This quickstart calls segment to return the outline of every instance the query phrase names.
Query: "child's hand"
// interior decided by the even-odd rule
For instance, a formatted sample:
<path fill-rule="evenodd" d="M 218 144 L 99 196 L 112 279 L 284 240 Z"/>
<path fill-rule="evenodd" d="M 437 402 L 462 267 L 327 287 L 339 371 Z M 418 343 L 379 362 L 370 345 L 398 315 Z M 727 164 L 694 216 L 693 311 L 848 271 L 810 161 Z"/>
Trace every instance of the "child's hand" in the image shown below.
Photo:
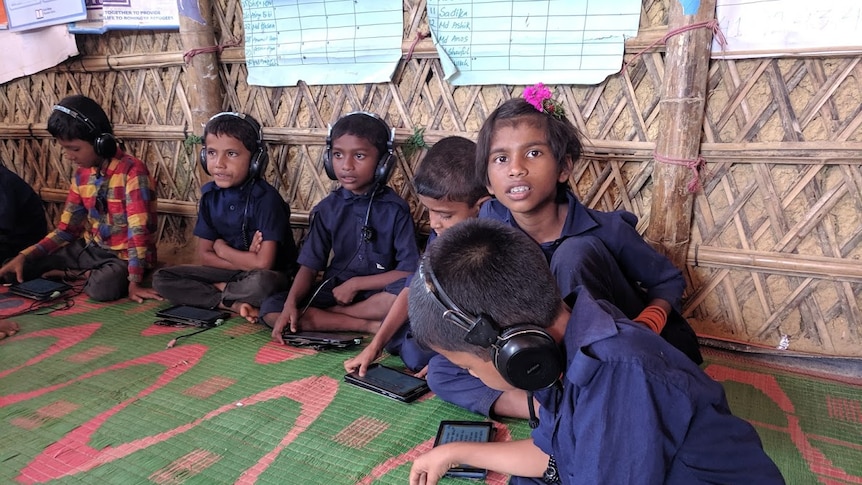
<path fill-rule="evenodd" d="M 450 456 L 449 450 L 457 443 L 450 443 L 433 448 L 428 452 L 414 460 L 410 473 L 409 481 L 410 485 L 435 485 L 444 475 L 449 469 L 460 464 Z"/>
<path fill-rule="evenodd" d="M 25 261 L 25 257 L 23 254 L 19 254 L 13 258 L 0 268 L 0 277 L 10 273 L 14 273 L 16 278 L 19 283 L 24 281 L 23 278 L 23 273 Z"/>
<path fill-rule="evenodd" d="M 221 252 L 225 247 L 228 247 L 227 243 L 222 239 L 216 239 L 213 243 L 212 249 L 215 254 L 220 258 L 225 259 Z"/>
<path fill-rule="evenodd" d="M 429 370 L 429 366 L 426 364 L 422 369 L 414 374 L 415 377 L 420 378 L 425 378 L 427 375 Z"/>
<path fill-rule="evenodd" d="M 290 328 L 290 333 L 295 333 L 299 331 L 299 327 L 298 323 L 299 317 L 297 308 L 295 306 L 285 303 L 284 309 L 280 314 L 275 323 L 271 334 L 272 340 L 280 344 L 284 344 L 283 335 L 285 328 Z"/>
<path fill-rule="evenodd" d="M 142 303 L 146 299 L 152 299 L 161 301 L 165 299 L 154 290 L 155 289 L 141 287 L 137 282 L 130 282 L 128 288 L 128 298 L 138 303 Z"/>
<path fill-rule="evenodd" d="M 352 278 L 333 288 L 333 295 L 339 305 L 348 305 L 352 303 L 359 290 L 355 288 L 354 279 Z"/>
<path fill-rule="evenodd" d="M 369 345 L 356 356 L 349 359 L 344 362 L 344 367 L 346 372 L 350 373 L 358 370 L 359 375 L 363 377 L 365 376 L 369 365 L 379 358 L 383 353 Z"/>
<path fill-rule="evenodd" d="M 263 239 L 263 235 L 260 231 L 256 231 L 253 236 L 250 244 L 249 251 L 250 252 L 255 254 L 259 252 L 262 246 Z"/>

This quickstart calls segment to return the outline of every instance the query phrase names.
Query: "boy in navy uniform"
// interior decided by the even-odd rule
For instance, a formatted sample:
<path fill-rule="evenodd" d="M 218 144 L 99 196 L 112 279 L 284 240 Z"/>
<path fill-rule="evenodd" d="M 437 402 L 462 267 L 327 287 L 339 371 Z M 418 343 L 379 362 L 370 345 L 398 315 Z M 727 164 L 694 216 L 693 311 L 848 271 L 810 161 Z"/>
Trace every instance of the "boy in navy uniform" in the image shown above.
<path fill-rule="evenodd" d="M 212 117 L 205 126 L 200 161 L 204 171 L 214 179 L 203 186 L 198 217 L 194 232 L 198 239 L 197 255 L 201 265 L 186 265 L 164 268 L 156 272 L 153 279 L 154 288 L 173 303 L 232 310 L 252 322 L 257 321 L 259 309 L 264 299 L 276 292 L 286 289 L 294 272 L 297 250 L 290 226 L 290 208 L 276 189 L 263 179 L 269 155 L 258 122 L 246 113 L 224 112 Z"/>
<path fill-rule="evenodd" d="M 30 185 L 13 172 L 4 166 L 0 164 L 0 264 L 18 254 L 23 249 L 39 241 L 48 231 L 44 208 L 41 200 Z"/>
<path fill-rule="evenodd" d="M 375 332 L 418 263 L 418 253 L 412 217 L 407 203 L 386 185 L 396 160 L 393 151 L 394 133 L 375 113 L 353 112 L 339 119 L 327 135 L 324 164 L 328 177 L 341 183 L 339 187 L 314 207 L 307 237 L 302 246 L 298 260 L 300 267 L 289 293 L 276 295 L 264 302 L 261 311 L 265 323 L 273 327 L 272 336 L 274 341 L 282 343 L 284 330 L 349 331 Z M 323 282 L 315 284 L 319 272 L 323 272 Z"/>
<path fill-rule="evenodd" d="M 409 315 L 414 338 L 499 391 L 517 389 L 533 394 L 541 407 L 530 439 L 488 443 L 451 443 L 437 447 L 415 460 L 410 473 L 410 485 L 434 485 L 452 465 L 468 465 L 513 475 L 511 483 L 573 483 L 686 485 L 716 483 L 784 484 L 780 471 L 763 450 L 754 427 L 731 414 L 722 386 L 707 376 L 695 363 L 646 326 L 630 321 L 616 307 L 577 287 L 564 303 L 540 247 L 522 231 L 489 219 L 471 219 L 454 226 L 428 248 L 410 288 Z"/>
<path fill-rule="evenodd" d="M 490 197 L 485 186 L 475 182 L 476 178 L 470 174 L 475 168 L 475 156 L 476 144 L 470 140 L 457 136 L 451 136 L 442 139 L 433 145 L 414 172 L 413 185 L 419 200 L 428 211 L 431 230 L 428 244 L 450 227 L 463 220 L 477 217 L 481 205 Z M 380 357 L 384 349 L 391 354 L 400 356 L 406 367 L 415 372 L 417 377 L 423 377 L 427 372 L 427 366 L 434 353 L 415 344 L 409 329 L 407 305 L 409 286 L 409 279 L 407 285 L 399 294 L 371 342 L 356 356 L 345 361 L 344 366 L 348 373 L 355 371 L 364 376 L 370 364 Z"/>
<path fill-rule="evenodd" d="M 145 163 L 124 151 L 122 144 L 113 134 L 111 122 L 100 105 L 86 96 L 72 94 L 53 106 L 47 125 L 48 130 L 63 149 L 65 158 L 76 166 L 58 226 L 37 242 L 24 249 L 0 269 L 0 276 L 14 274 L 19 282 L 39 277 L 61 277 L 71 280 L 84 278 L 83 292 L 96 301 L 112 301 L 126 296 L 139 303 L 146 299 L 162 299 L 153 289 L 142 286 L 145 274 L 157 261 L 155 234 L 157 223 L 155 184 Z"/>

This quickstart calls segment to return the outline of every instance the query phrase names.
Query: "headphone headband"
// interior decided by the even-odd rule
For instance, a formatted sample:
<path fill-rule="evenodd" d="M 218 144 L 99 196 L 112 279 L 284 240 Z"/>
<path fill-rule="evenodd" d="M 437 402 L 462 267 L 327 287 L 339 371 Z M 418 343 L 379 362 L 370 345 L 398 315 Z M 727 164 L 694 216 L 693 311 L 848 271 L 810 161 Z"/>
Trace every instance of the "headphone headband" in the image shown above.
<path fill-rule="evenodd" d="M 353 115 L 363 115 L 371 118 L 377 121 L 386 131 L 388 135 L 386 143 L 386 152 L 379 154 L 376 168 L 374 176 L 374 185 L 379 186 L 385 184 L 390 177 L 395 165 L 394 143 L 395 137 L 395 129 L 389 127 L 387 123 L 378 115 L 372 112 L 364 111 L 353 111 L 343 115 L 340 119 Z M 337 180 L 337 176 L 334 169 L 331 156 L 332 144 L 332 133 L 333 125 L 329 123 L 327 132 L 325 148 L 323 158 L 323 163 L 326 174 L 332 180 Z"/>
<path fill-rule="evenodd" d="M 101 133 L 95 124 L 84 114 L 72 108 L 67 107 L 60 104 L 57 104 L 52 106 L 52 111 L 58 111 L 63 113 L 86 126 L 90 132 L 95 153 L 99 156 L 105 158 L 112 158 L 116 153 L 118 146 L 118 142 L 115 136 L 111 133 Z"/>
<path fill-rule="evenodd" d="M 246 122 L 253 129 L 256 134 L 256 141 L 257 149 L 252 154 L 249 165 L 249 173 L 248 178 L 252 180 L 263 177 L 268 163 L 268 153 L 264 144 L 261 125 L 252 117 L 244 113 L 229 111 L 224 111 L 211 116 L 207 122 L 207 125 L 214 120 L 218 118 L 228 116 L 240 119 Z M 200 164 L 204 172 L 209 175 L 207 164 L 206 147 L 204 146 L 200 152 Z"/>
<path fill-rule="evenodd" d="M 210 117 L 207 124 L 217 118 L 224 116 L 231 116 L 242 119 L 251 125 L 257 135 L 257 140 L 258 146 L 262 146 L 263 140 L 262 128 L 260 124 L 255 120 L 244 113 L 229 111 L 225 111 L 216 114 Z"/>
<path fill-rule="evenodd" d="M 485 316 L 476 316 L 462 310 L 446 293 L 436 277 L 431 266 L 430 254 L 426 254 L 419 266 L 419 272 L 425 285 L 426 289 L 433 298 L 444 310 L 443 317 L 466 332 L 465 341 L 472 344 L 487 348 L 497 345 L 500 332 L 496 325 L 491 323 L 491 319 Z"/>
<path fill-rule="evenodd" d="M 467 332 L 463 339 L 467 343 L 489 349 L 491 360 L 499 373 L 506 381 L 515 387 L 530 392 L 549 387 L 557 380 L 562 372 L 563 358 L 557 343 L 544 329 L 532 324 L 523 324 L 513 325 L 501 330 L 499 326 L 490 316 L 483 314 L 475 316 L 463 311 L 444 291 L 431 267 L 430 253 L 426 253 L 420 264 L 418 271 L 428 293 L 437 304 L 444 309 L 443 318 Z"/>
<path fill-rule="evenodd" d="M 94 136 L 98 134 L 98 130 L 93 122 L 87 117 L 83 114 L 71 108 L 59 104 L 55 104 L 52 109 L 54 111 L 59 111 L 65 114 L 86 125 L 90 130 L 92 135 Z"/>

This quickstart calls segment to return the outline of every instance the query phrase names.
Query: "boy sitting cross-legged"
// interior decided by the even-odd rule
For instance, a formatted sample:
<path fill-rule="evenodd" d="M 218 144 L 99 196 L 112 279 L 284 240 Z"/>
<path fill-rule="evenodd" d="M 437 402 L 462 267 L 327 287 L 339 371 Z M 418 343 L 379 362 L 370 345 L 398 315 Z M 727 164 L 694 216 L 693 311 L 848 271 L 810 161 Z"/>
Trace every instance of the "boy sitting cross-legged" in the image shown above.
<path fill-rule="evenodd" d="M 283 333 L 287 328 L 291 333 L 302 330 L 376 332 L 418 261 L 418 253 L 412 217 L 407 203 L 386 185 L 395 162 L 393 133 L 382 119 L 373 113 L 355 112 L 341 117 L 331 129 L 327 137 L 324 164 L 328 177 L 341 185 L 314 207 L 308 232 L 298 259 L 300 267 L 289 292 L 274 295 L 265 301 L 261 309 L 264 322 L 273 327 L 272 340 L 284 344 Z M 318 272 L 323 272 L 323 282 L 316 283 Z"/>
<path fill-rule="evenodd" d="M 71 280 L 84 279 L 83 292 L 96 301 L 112 301 L 126 296 L 139 303 L 147 299 L 162 299 L 155 291 L 142 285 L 145 274 L 157 261 L 155 234 L 157 224 L 155 184 L 144 162 L 125 151 L 122 142 L 115 137 L 108 115 L 96 101 L 83 95 L 73 95 L 65 98 L 53 107 L 47 123 L 48 130 L 63 149 L 65 159 L 75 167 L 61 217 L 57 227 L 37 242 L 25 248 L 0 268 L 0 278 L 12 275 L 20 282 L 41 276 Z"/>
<path fill-rule="evenodd" d="M 156 272 L 153 279 L 154 287 L 173 303 L 232 310 L 252 322 L 256 322 L 261 302 L 271 294 L 286 289 L 294 272 L 297 250 L 290 226 L 290 210 L 278 191 L 263 179 L 268 157 L 260 126 L 250 115 L 224 111 L 212 117 L 205 126 L 200 161 L 204 171 L 214 179 L 203 186 L 198 217 L 194 232 L 198 239 L 197 254 L 200 265 L 182 265 L 164 268 Z"/>
<path fill-rule="evenodd" d="M 428 211 L 431 230 L 428 244 L 450 227 L 463 220 L 476 217 L 483 202 L 490 197 L 484 185 L 476 183 L 476 178 L 469 174 L 476 168 L 474 163 L 476 143 L 457 135 L 440 139 L 428 152 L 414 172 L 413 185 L 420 201 Z M 409 286 L 402 289 L 373 339 L 358 355 L 344 362 L 346 372 L 358 371 L 364 377 L 369 365 L 381 356 L 383 349 L 400 356 L 405 365 L 420 377 L 427 373 L 427 364 L 434 353 L 416 346 L 409 329 L 407 306 Z"/>
<path fill-rule="evenodd" d="M 487 443 L 456 442 L 438 446 L 415 460 L 410 473 L 410 485 L 435 485 L 451 466 L 468 465 L 512 475 L 511 484 L 654 484 L 685 485 L 715 483 L 772 485 L 785 483 L 779 470 L 763 450 L 759 437 L 750 424 L 731 414 L 723 389 L 686 356 L 649 328 L 629 319 L 614 306 L 577 287 L 564 302 L 540 247 L 523 231 L 488 219 L 470 219 L 452 227 L 428 248 L 410 288 L 409 315 L 414 338 L 494 389 L 528 391 L 541 406 L 530 439 Z"/>

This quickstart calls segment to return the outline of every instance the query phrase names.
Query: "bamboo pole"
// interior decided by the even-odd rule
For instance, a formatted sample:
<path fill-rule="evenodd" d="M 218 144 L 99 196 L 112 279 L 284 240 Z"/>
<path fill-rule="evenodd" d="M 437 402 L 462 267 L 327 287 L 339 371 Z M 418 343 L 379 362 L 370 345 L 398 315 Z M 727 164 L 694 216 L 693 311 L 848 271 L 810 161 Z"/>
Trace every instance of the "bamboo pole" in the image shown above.
<path fill-rule="evenodd" d="M 200 133 L 204 125 L 210 116 L 222 110 L 224 95 L 219 77 L 219 63 L 217 52 L 202 52 L 196 54 L 187 61 L 185 82 L 191 113 L 189 132 L 194 133 Z M 211 0 L 196 0 L 200 15 L 204 23 L 186 15 L 180 15 L 180 37 L 187 54 L 196 49 L 216 46 L 217 42 L 211 26 L 212 10 Z"/>
<path fill-rule="evenodd" d="M 659 133 L 656 143 L 656 154 L 673 159 L 694 160 L 700 155 L 700 145 L 706 100 L 705 96 L 713 32 L 707 28 L 698 28 L 672 36 L 666 43 L 665 74 L 660 105 L 661 120 Z M 687 187 L 693 174 L 689 168 L 655 161 L 653 169 L 653 190 L 649 225 L 644 238 L 680 268 L 685 266 L 687 248 L 690 236 L 693 198 Z M 669 2 L 669 31 L 695 23 L 714 20 L 715 0 L 701 0 L 698 11 L 693 15 L 684 15 L 681 2 Z"/>

